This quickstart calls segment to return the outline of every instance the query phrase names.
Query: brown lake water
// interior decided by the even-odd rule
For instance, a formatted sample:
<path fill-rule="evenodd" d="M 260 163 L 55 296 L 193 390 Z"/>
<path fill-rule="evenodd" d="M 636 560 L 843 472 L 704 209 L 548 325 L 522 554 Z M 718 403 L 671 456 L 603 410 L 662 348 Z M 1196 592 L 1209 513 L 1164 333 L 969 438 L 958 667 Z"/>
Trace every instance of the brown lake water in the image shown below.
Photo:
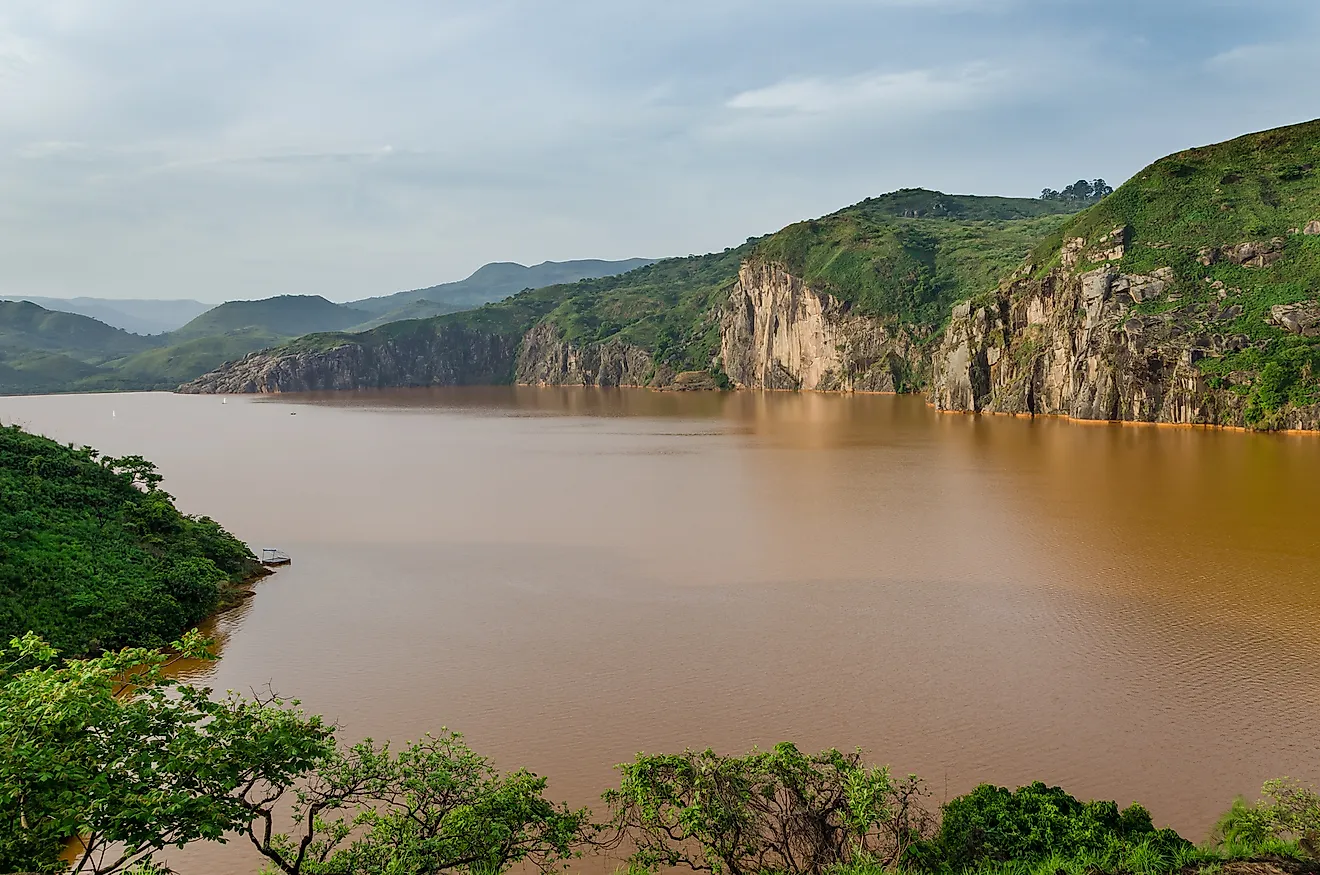
<path fill-rule="evenodd" d="M 211 515 L 255 547 L 280 546 L 295 562 L 259 586 L 258 596 L 216 622 L 224 657 L 202 676 L 220 690 L 271 686 L 343 725 L 343 737 L 406 740 L 447 725 L 506 768 L 524 765 L 550 777 L 553 796 L 587 805 L 614 780 L 613 766 L 637 753 L 710 746 L 731 753 L 791 738 L 807 748 L 863 747 L 871 759 L 927 778 L 938 801 L 985 781 L 1014 786 L 1040 778 L 1086 797 L 1143 802 L 1161 823 L 1200 840 L 1232 798 L 1282 774 L 1320 782 L 1320 438 L 935 414 L 919 398 L 772 393 L 666 394 L 624 390 L 503 388 L 399 391 L 262 398 L 145 394 L 0 398 L 0 420 L 115 454 L 139 453 L 157 462 L 182 510 Z M 237 843 L 170 854 L 187 873 L 256 872 L 252 852 Z"/>

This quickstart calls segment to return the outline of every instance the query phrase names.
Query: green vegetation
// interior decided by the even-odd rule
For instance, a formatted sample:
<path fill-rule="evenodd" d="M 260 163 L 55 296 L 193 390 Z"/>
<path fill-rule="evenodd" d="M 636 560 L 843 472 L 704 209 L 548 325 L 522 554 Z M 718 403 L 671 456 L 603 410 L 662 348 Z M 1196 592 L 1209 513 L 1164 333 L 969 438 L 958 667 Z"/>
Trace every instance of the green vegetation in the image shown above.
<path fill-rule="evenodd" d="M 219 608 L 232 586 L 259 572 L 259 565 L 248 549 L 209 518 L 182 515 L 162 489 L 153 465 L 139 457 L 102 458 L 93 450 L 71 448 L 13 427 L 0 427 L 0 637 L 7 638 L 33 631 L 66 653 L 82 654 L 129 645 L 157 645 L 171 640 Z"/>
<path fill-rule="evenodd" d="M 618 261 L 607 261 L 591 259 L 562 262 L 546 262 L 530 267 L 508 262 L 491 263 L 483 266 L 464 280 L 350 302 L 348 306 L 373 314 L 376 318 L 363 327 L 372 327 L 386 322 L 428 317 L 472 308 L 502 300 L 525 290 L 573 283 L 581 279 L 618 275 L 649 264 L 651 260 L 635 258 Z"/>
<path fill-rule="evenodd" d="M 953 304 L 996 285 L 1000 277 L 1012 271 L 1040 240 L 1063 225 L 1074 206 L 1063 202 L 953 196 L 921 190 L 905 190 L 861 203 L 821 219 L 792 225 L 765 240 L 756 250 L 756 257 L 784 265 L 789 271 L 810 284 L 854 305 L 858 312 L 930 330 L 943 326 Z"/>
<path fill-rule="evenodd" d="M 1183 151 L 1156 162 L 1037 246 L 1033 258 L 1039 274 L 1058 265 L 1063 239 L 1078 237 L 1093 241 L 1116 228 L 1127 228 L 1128 247 L 1119 269 L 1126 273 L 1145 274 L 1163 266 L 1174 269 L 1176 300 L 1164 299 L 1139 305 L 1139 312 L 1166 312 L 1172 309 L 1203 320 L 1237 307 L 1230 319 L 1215 319 L 1215 332 L 1244 335 L 1250 344 L 1239 352 L 1200 361 L 1202 371 L 1223 381 L 1236 372 L 1242 376 L 1236 382 L 1249 396 L 1248 423 L 1267 428 L 1284 403 L 1309 404 L 1320 401 L 1320 338 L 1293 336 L 1268 323 L 1271 306 L 1315 300 L 1320 286 L 1320 236 L 1299 233 L 1320 219 L 1320 120 L 1250 135 L 1219 144 Z M 1222 253 L 1244 242 L 1275 250 L 1262 264 L 1240 264 Z"/>
<path fill-rule="evenodd" d="M 131 649 L 90 659 L 59 662 L 56 652 L 35 635 L 26 635 L 0 656 L 0 871 L 108 873 L 144 870 L 162 848 L 244 837 L 267 859 L 271 871 L 297 875 L 460 872 L 488 875 L 525 861 L 545 869 L 572 856 L 591 833 L 587 812 L 552 803 L 544 797 L 546 781 L 524 770 L 502 775 L 453 733 L 430 736 L 395 753 L 368 740 L 346 750 L 337 745 L 333 727 L 279 697 L 213 699 L 209 690 L 173 681 L 165 672 L 172 660 L 158 651 Z M 206 657 L 205 643 L 194 634 L 176 643 L 177 657 Z M 69 838 L 82 837 L 73 867 L 59 858 Z M 279 830 L 288 820 L 287 802 L 294 815 L 289 833 Z"/>
<path fill-rule="evenodd" d="M 1061 191 L 1046 188 L 1042 192 L 1040 198 L 1044 201 L 1060 201 L 1083 206 L 1094 204 L 1113 193 L 1113 188 L 1107 184 L 1104 179 L 1097 179 L 1090 181 L 1082 179 L 1066 187 Z"/>
<path fill-rule="evenodd" d="M 717 369 L 721 308 L 744 260 L 759 259 L 780 263 L 805 280 L 855 306 L 859 312 L 918 327 L 926 337 L 943 324 L 954 301 L 994 285 L 1001 274 L 1016 266 L 1037 242 L 1061 225 L 1074 207 L 1064 202 L 950 195 L 914 189 L 873 198 L 821 219 L 795 224 L 771 236 L 711 254 L 661 260 L 626 273 L 531 290 L 476 309 L 428 319 L 393 323 L 356 335 L 334 334 L 308 336 L 279 347 L 280 352 L 307 353 L 356 342 L 368 346 L 410 335 L 438 334 L 454 327 L 519 337 L 542 320 L 555 326 L 565 340 L 584 346 L 615 341 L 645 349 L 656 363 L 677 371 Z"/>
<path fill-rule="evenodd" d="M 336 331 L 353 327 L 370 317 L 364 311 L 333 303 L 320 296 L 284 295 L 261 300 L 226 302 L 202 314 L 171 334 L 172 340 L 179 341 L 227 334 L 238 331 L 255 330 L 269 335 L 292 337 L 315 332 Z"/>
<path fill-rule="evenodd" d="M 228 361 L 285 340 L 293 332 L 281 333 L 262 328 L 240 327 L 194 338 L 178 334 L 139 336 L 114 328 L 83 315 L 46 310 L 30 302 L 0 302 L 0 394 L 151 389 L 170 389 Z"/>
<path fill-rule="evenodd" d="M 985 784 L 931 812 L 923 782 L 864 764 L 861 755 L 832 749 L 808 756 L 790 742 L 740 757 L 689 751 L 674 755 L 646 755 L 620 766 L 620 784 L 603 795 L 607 820 L 593 824 L 591 812 L 546 799 L 547 780 L 524 770 L 502 773 L 447 729 L 395 750 L 369 740 L 344 748 L 328 723 L 278 696 L 213 698 L 211 691 L 172 680 L 166 671 L 174 659 L 209 658 L 207 643 L 194 633 L 174 644 L 175 657 L 142 648 L 65 662 L 35 634 L 16 638 L 0 654 L 0 867 L 3 871 L 108 873 L 159 870 L 155 857 L 167 847 L 245 837 L 267 862 L 266 871 L 294 875 L 375 875 L 379 873 L 455 873 L 495 875 L 523 863 L 547 872 L 587 852 L 622 850 L 632 874 L 677 867 L 719 875 L 1185 875 L 1216 872 L 1232 861 L 1249 860 L 1256 874 L 1314 872 L 1320 861 L 1320 796 L 1289 781 L 1270 782 L 1256 805 L 1236 801 L 1209 842 L 1198 848 L 1169 829 L 1155 829 L 1144 807 L 1080 801 L 1058 788 L 1035 783 L 1014 791 Z M 81 837 L 72 863 L 60 859 L 68 838 Z"/>

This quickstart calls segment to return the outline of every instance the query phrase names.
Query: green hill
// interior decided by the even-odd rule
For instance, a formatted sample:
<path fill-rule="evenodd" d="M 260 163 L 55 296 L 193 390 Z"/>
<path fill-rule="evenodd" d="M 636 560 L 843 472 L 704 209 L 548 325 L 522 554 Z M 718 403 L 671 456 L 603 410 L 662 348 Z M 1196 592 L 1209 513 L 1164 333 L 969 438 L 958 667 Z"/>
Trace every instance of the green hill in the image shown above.
<path fill-rule="evenodd" d="M 545 262 L 530 267 L 508 261 L 486 264 L 464 280 L 350 302 L 348 306 L 367 311 L 386 321 L 434 316 L 441 313 L 467 309 L 498 301 L 527 289 L 534 289 L 575 282 L 581 279 L 605 277 L 625 273 L 648 264 L 652 260 L 635 258 L 621 261 L 608 261 L 591 259 L 562 262 Z"/>
<path fill-rule="evenodd" d="M 331 302 L 320 296 L 284 295 L 261 300 L 226 302 L 198 316 L 170 335 L 172 341 L 176 342 L 252 329 L 272 335 L 292 337 L 310 333 L 343 330 L 363 322 L 369 315 L 360 310 Z"/>
<path fill-rule="evenodd" d="M 191 319 L 210 309 L 211 305 L 188 299 L 161 300 L 151 299 L 108 299 L 91 297 L 59 298 L 24 296 L 4 299 L 29 301 L 49 310 L 79 314 L 92 318 L 111 326 L 142 335 L 167 333 L 181 327 Z"/>
<path fill-rule="evenodd" d="M 0 640 L 35 630 L 67 656 L 131 645 L 157 645 L 170 641 L 218 608 L 233 585 L 259 572 L 260 566 L 247 548 L 210 519 L 185 516 L 176 510 L 169 495 L 158 488 L 154 468 L 139 458 L 110 459 L 86 450 L 72 448 L 12 427 L 0 427 L 0 610 Z"/>
<path fill-rule="evenodd" d="M 127 332 L 82 315 L 47 310 L 27 301 L 0 301 L 0 348 L 6 357 L 27 352 L 70 353 L 79 360 L 95 363 L 138 352 L 156 346 L 159 341 Z"/>
<path fill-rule="evenodd" d="M 1137 313 L 1172 315 L 1189 334 L 1212 333 L 1246 338 L 1240 350 L 1201 358 L 1198 364 L 1214 385 L 1249 395 L 1248 421 L 1260 425 L 1285 404 L 1304 405 L 1320 402 L 1320 286 L 1320 120 L 1175 153 L 1147 167 L 1103 201 L 1081 214 L 1039 245 L 1033 258 L 1038 276 L 1059 265 L 1065 239 L 1094 240 L 1116 228 L 1125 230 L 1126 248 L 1117 268 L 1124 274 L 1149 274 L 1160 268 L 1172 269 L 1168 293 L 1136 305 Z M 1294 321 L 1292 331 L 1274 314 L 1275 308 L 1294 304 L 1303 321 L 1314 319 L 1315 327 Z"/>

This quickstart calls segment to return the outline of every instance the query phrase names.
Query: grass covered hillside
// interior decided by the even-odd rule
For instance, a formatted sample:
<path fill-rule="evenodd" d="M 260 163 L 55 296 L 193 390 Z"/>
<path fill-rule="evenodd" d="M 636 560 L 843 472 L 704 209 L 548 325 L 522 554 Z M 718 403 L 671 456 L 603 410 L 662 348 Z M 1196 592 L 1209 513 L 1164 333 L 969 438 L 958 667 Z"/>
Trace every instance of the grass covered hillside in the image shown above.
<path fill-rule="evenodd" d="M 0 641 L 34 631 L 69 656 L 132 645 L 158 645 L 172 640 L 220 607 L 230 587 L 257 572 L 261 568 L 246 546 L 208 518 L 182 515 L 162 489 L 153 465 L 138 457 L 108 458 L 86 449 L 75 449 L 11 426 L 0 428 Z"/>
<path fill-rule="evenodd" d="M 486 264 L 463 280 L 349 302 L 348 306 L 374 314 L 376 320 L 394 321 L 412 318 L 423 318 L 493 303 L 525 290 L 572 283 L 582 279 L 606 277 L 624 273 L 650 263 L 648 259 L 635 258 L 618 261 L 591 259 L 557 262 L 548 261 L 530 267 L 511 262 L 497 262 Z"/>
<path fill-rule="evenodd" d="M 1073 209 L 1067 202 L 951 195 L 920 189 L 908 189 L 870 199 L 819 219 L 790 225 L 761 243 L 755 250 L 756 257 L 778 263 L 809 284 L 853 304 L 859 313 L 935 328 L 946 319 L 952 303 L 996 284 L 1000 277 L 1018 265 L 1026 253 L 1062 225 Z"/>
<path fill-rule="evenodd" d="M 1060 265 L 1060 249 L 1066 239 L 1095 240 L 1117 228 L 1126 228 L 1126 250 L 1117 268 L 1126 274 L 1149 274 L 1161 268 L 1171 268 L 1175 278 L 1167 294 L 1138 304 L 1138 312 L 1173 313 L 1192 331 L 1241 336 L 1247 341 L 1238 352 L 1203 358 L 1198 365 L 1215 383 L 1249 396 L 1248 419 L 1255 424 L 1267 424 L 1272 414 L 1289 401 L 1300 406 L 1320 401 L 1320 213 L 1320 120 L 1176 153 L 1149 166 L 1107 198 L 1074 219 L 1038 246 L 1034 258 L 1038 274 Z M 1291 327 L 1275 315 L 1278 307 L 1298 304 Z"/>
<path fill-rule="evenodd" d="M 342 330 L 355 326 L 369 318 L 366 312 L 332 302 L 320 296 L 284 295 L 261 300 L 226 302 L 198 316 L 170 335 L 175 342 L 219 335 L 242 330 L 256 330 L 272 335 L 291 337 L 310 333 Z"/>
<path fill-rule="evenodd" d="M 9 358 L 36 352 L 63 354 L 71 354 L 80 360 L 97 363 L 132 354 L 152 347 L 156 343 L 149 338 L 129 333 L 82 315 L 48 310 L 27 301 L 0 301 L 0 348 Z"/>

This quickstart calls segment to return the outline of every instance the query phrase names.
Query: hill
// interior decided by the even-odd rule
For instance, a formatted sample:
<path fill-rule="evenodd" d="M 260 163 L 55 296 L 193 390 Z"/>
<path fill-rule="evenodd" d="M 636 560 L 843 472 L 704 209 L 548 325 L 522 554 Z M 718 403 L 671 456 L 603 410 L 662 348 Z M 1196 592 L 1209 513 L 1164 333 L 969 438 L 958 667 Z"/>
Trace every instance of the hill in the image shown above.
<path fill-rule="evenodd" d="M 682 373 L 706 371 L 717 384 L 721 379 L 722 313 L 745 263 L 768 260 L 789 262 L 857 309 L 893 324 L 917 324 L 927 336 L 947 317 L 947 304 L 991 281 L 1064 221 L 1067 205 L 1042 201 L 950 195 L 911 189 L 868 200 L 827 217 L 791 226 L 773 236 L 707 255 L 662 260 L 627 273 L 537 289 L 467 312 L 389 325 L 357 335 L 315 335 L 253 357 L 192 385 L 191 391 L 247 391 L 304 388 L 348 388 L 352 385 L 414 385 L 435 382 L 590 382 L 610 385 L 664 383 Z M 325 382 L 331 367 L 347 385 Z M 414 363 L 407 371 L 389 361 Z"/>
<path fill-rule="evenodd" d="M 24 300 L 37 304 L 47 310 L 73 313 L 93 318 L 108 325 L 141 335 L 160 334 L 178 329 L 192 319 L 209 309 L 211 305 L 192 300 L 108 299 L 90 297 L 60 298 L 23 296 L 9 298 L 9 300 Z"/>
<path fill-rule="evenodd" d="M 531 267 L 509 262 L 500 262 L 484 265 L 464 280 L 350 302 L 348 306 L 367 311 L 377 317 L 389 315 L 389 320 L 440 315 L 419 302 L 426 302 L 446 308 L 448 312 L 471 308 L 498 301 L 524 290 L 575 282 L 582 279 L 622 274 L 652 262 L 647 259 L 634 258 L 620 261 L 609 261 L 592 259 L 557 262 L 548 261 Z"/>
<path fill-rule="evenodd" d="M 952 409 L 1053 413 L 1083 418 L 1302 428 L 1320 428 L 1320 151 L 1320 120 L 1179 152 L 1158 161 L 1040 243 L 1020 273 L 964 311 L 939 357 L 944 379 L 936 387 L 935 402 Z M 985 304 L 986 330 L 968 325 Z M 969 357 L 952 351 L 966 342 Z"/>
<path fill-rule="evenodd" d="M 342 330 L 356 325 L 369 317 L 363 311 L 347 306 L 333 303 L 320 296 L 285 295 L 254 301 L 229 301 L 205 312 L 171 334 L 171 339 L 176 342 L 246 330 L 255 330 L 276 336 L 293 337 L 309 333 Z"/>
<path fill-rule="evenodd" d="M 249 550 L 212 520 L 179 514 L 151 466 L 138 457 L 112 459 L 84 449 L 75 449 L 13 427 L 0 427 L 0 569 L 0 637 L 5 640 L 34 630 L 68 656 L 133 645 L 159 645 L 172 640 L 220 607 L 231 587 L 261 570 Z"/>
<path fill-rule="evenodd" d="M 155 345 L 156 341 L 115 328 L 85 316 L 47 310 L 33 303 L 0 301 L 0 348 L 10 355 L 27 352 L 73 353 L 82 360 L 97 362 L 135 353 Z"/>

